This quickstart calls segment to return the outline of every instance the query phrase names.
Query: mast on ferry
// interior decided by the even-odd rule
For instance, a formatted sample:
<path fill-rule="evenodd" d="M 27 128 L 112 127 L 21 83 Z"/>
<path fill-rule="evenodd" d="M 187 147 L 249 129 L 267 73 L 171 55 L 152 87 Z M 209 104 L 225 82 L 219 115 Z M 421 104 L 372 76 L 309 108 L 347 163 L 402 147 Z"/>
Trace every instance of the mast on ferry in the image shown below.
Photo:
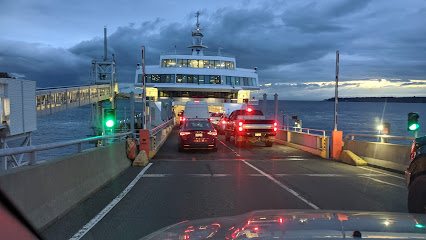
<path fill-rule="evenodd" d="M 202 44 L 203 33 L 200 31 L 202 30 L 200 27 L 199 20 L 199 16 L 200 14 L 198 10 L 196 13 L 197 22 L 196 23 L 196 27 L 192 32 L 193 42 L 191 46 L 189 46 L 187 47 L 192 49 L 192 55 L 204 56 L 203 55 L 203 49 L 207 49 L 208 47 Z"/>

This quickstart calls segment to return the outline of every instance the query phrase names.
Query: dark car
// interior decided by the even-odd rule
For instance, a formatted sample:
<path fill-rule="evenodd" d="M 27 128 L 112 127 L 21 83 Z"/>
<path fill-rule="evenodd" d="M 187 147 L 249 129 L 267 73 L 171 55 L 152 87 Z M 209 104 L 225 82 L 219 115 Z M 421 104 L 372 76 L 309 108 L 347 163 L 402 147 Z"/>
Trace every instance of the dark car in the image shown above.
<path fill-rule="evenodd" d="M 216 128 L 218 132 L 218 134 L 223 135 L 225 133 L 226 125 L 227 125 L 229 120 L 228 119 L 225 115 L 222 115 L 221 119 L 220 120 L 217 124 Z"/>
<path fill-rule="evenodd" d="M 217 152 L 217 131 L 213 127 L 211 122 L 207 119 L 187 119 L 183 124 L 179 132 L 179 151 L 183 151 L 185 149 L 210 149 Z"/>
<path fill-rule="evenodd" d="M 426 213 L 426 136 L 417 138 L 413 142 L 410 159 L 411 160 L 406 172 L 405 171 L 408 189 L 408 211 L 411 213 Z"/>
<path fill-rule="evenodd" d="M 217 126 L 223 115 L 223 113 L 217 112 L 211 112 L 210 115 L 210 121 L 217 130 Z"/>

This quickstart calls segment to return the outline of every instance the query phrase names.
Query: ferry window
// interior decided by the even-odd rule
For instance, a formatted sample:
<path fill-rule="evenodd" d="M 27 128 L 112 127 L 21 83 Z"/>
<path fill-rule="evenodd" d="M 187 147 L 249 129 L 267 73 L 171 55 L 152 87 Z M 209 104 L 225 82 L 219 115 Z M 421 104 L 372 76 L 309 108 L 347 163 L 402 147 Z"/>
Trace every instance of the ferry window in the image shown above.
<path fill-rule="evenodd" d="M 241 78 L 237 77 L 235 79 L 235 85 L 240 85 L 240 79 Z"/>
<path fill-rule="evenodd" d="M 176 60 L 174 59 L 167 59 L 167 63 L 166 67 L 175 67 L 176 65 Z"/>
<path fill-rule="evenodd" d="M 208 68 L 209 66 L 209 61 L 207 60 L 200 60 L 200 69 L 201 67 L 201 61 L 203 65 L 203 68 Z"/>
<path fill-rule="evenodd" d="M 178 59 L 177 62 L 177 67 L 182 67 L 182 63 L 183 65 L 182 60 L 183 59 Z"/>
<path fill-rule="evenodd" d="M 226 85 L 231 85 L 231 77 L 230 76 L 226 76 Z"/>
<path fill-rule="evenodd" d="M 148 74 L 144 77 L 147 78 L 144 80 L 148 83 L 151 83 L 152 81 L 152 75 L 150 74 Z"/>
<path fill-rule="evenodd" d="M 235 77 L 232 76 L 231 79 L 231 85 L 235 85 Z"/>
<path fill-rule="evenodd" d="M 219 60 L 215 60 L 214 62 L 215 64 L 215 68 L 220 68 L 220 61 Z"/>
<path fill-rule="evenodd" d="M 182 75 L 182 83 L 187 83 L 187 75 Z"/>
<path fill-rule="evenodd" d="M 138 74 L 138 82 L 141 83 L 142 83 L 142 74 Z"/>
<path fill-rule="evenodd" d="M 220 64 L 220 68 L 225 68 L 225 61 L 222 61 Z"/>
<path fill-rule="evenodd" d="M 211 75 L 209 77 L 209 84 L 214 84 L 215 82 L 215 76 Z"/>
<path fill-rule="evenodd" d="M 156 74 L 154 75 L 153 73 L 152 78 L 152 82 L 155 83 L 159 83 L 160 81 L 160 75 Z"/>
<path fill-rule="evenodd" d="M 193 68 L 198 68 L 198 60 L 189 60 L 190 62 L 190 67 Z"/>
<path fill-rule="evenodd" d="M 229 69 L 233 70 L 234 68 L 234 62 L 230 61 L 232 62 L 229 62 Z"/>
<path fill-rule="evenodd" d="M 191 75 L 187 75 L 187 82 L 189 83 L 193 83 L 193 76 Z"/>
<path fill-rule="evenodd" d="M 197 75 L 193 75 L 193 83 L 199 84 L 198 80 L 199 76 Z"/>
<path fill-rule="evenodd" d="M 243 79 L 243 84 L 244 86 L 248 86 L 248 79 L 249 78 L 245 77 Z"/>
<path fill-rule="evenodd" d="M 160 77 L 160 83 L 165 83 L 166 81 L 166 75 L 165 74 L 161 74 Z"/>
<path fill-rule="evenodd" d="M 215 80 L 215 84 L 221 84 L 221 76 L 214 76 Z"/>
<path fill-rule="evenodd" d="M 204 68 L 205 66 L 204 65 L 204 61 L 203 60 L 199 60 L 199 68 Z"/>
<path fill-rule="evenodd" d="M 214 60 L 209 60 L 209 63 L 208 68 L 214 68 L 215 65 Z"/>
<path fill-rule="evenodd" d="M 171 75 L 170 76 L 170 83 L 175 83 L 175 75 L 173 74 Z"/>
<path fill-rule="evenodd" d="M 167 59 L 163 59 L 162 62 L 161 67 L 166 67 L 167 61 Z"/>
<path fill-rule="evenodd" d="M 200 75 L 199 78 L 199 84 L 205 84 L 205 76 L 204 75 Z"/>
<path fill-rule="evenodd" d="M 178 83 L 182 83 L 182 75 L 181 74 L 177 74 L 176 76 L 177 80 L 176 82 Z"/>

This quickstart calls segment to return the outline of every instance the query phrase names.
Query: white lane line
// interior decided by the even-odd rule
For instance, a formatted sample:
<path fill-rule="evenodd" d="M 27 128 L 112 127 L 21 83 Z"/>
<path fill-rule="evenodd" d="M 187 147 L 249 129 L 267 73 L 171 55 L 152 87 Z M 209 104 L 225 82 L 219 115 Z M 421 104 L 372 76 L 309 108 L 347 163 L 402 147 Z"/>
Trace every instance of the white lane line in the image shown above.
<path fill-rule="evenodd" d="M 361 166 L 357 167 L 363 169 L 373 172 L 380 173 L 384 175 L 390 176 L 401 179 L 405 180 L 405 178 L 400 176 L 398 176 L 391 174 L 379 171 L 364 167 Z"/>
<path fill-rule="evenodd" d="M 265 162 L 266 161 L 271 162 L 271 161 L 275 162 L 286 161 L 318 161 L 315 159 L 302 159 L 290 158 L 270 159 L 257 160 L 247 159 L 243 159 L 240 158 L 236 159 L 199 159 L 195 161 L 188 159 L 177 160 L 175 159 L 154 159 L 155 161 L 164 162 L 207 162 L 211 161 L 218 162 L 234 162 L 243 160 L 247 160 L 251 162 L 256 162 L 261 161 Z"/>
<path fill-rule="evenodd" d="M 243 162 L 260 173 L 261 174 L 269 179 L 275 183 L 279 186 L 284 189 L 310 206 L 314 209 L 317 210 L 321 209 L 320 208 L 311 202 L 306 199 L 296 192 L 290 188 L 280 182 L 274 178 L 270 175 L 266 173 L 249 163 L 244 160 L 242 160 Z"/>
<path fill-rule="evenodd" d="M 376 174 L 329 174 L 325 173 L 317 174 L 297 174 L 277 173 L 272 174 L 277 177 L 290 177 L 295 176 L 295 177 L 299 176 L 318 177 L 373 177 L 384 176 L 386 175 Z M 222 174 L 218 173 L 219 174 L 166 174 L 145 174 L 141 177 L 146 178 L 152 178 L 173 177 L 235 177 L 235 175 L 229 174 Z M 265 175 L 259 174 L 243 174 L 241 176 L 258 177 L 262 177 Z"/>
<path fill-rule="evenodd" d="M 407 188 L 396 184 L 395 184 L 380 180 L 370 177 L 365 176 L 361 176 L 361 177 L 375 181 L 381 183 L 397 187 L 404 189 L 405 189 Z"/>
<path fill-rule="evenodd" d="M 144 167 L 141 171 L 129 185 L 114 199 L 100 212 L 91 220 L 76 233 L 69 239 L 71 240 L 76 240 L 80 239 L 88 232 L 113 208 L 121 201 L 134 186 L 142 176 L 148 169 L 152 164 L 153 163 L 149 163 L 146 167 Z"/>
<path fill-rule="evenodd" d="M 233 149 L 228 146 L 223 142 L 220 140 L 218 141 L 221 142 L 225 147 L 229 149 L 235 154 L 236 154 L 237 157 L 240 157 L 241 155 Z"/>

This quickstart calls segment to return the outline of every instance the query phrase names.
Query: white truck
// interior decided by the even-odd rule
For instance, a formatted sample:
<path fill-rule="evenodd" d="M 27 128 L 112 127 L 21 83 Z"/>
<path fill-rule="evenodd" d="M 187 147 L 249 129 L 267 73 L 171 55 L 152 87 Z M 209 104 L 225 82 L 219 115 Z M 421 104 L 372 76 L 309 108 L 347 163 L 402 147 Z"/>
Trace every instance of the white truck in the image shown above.
<path fill-rule="evenodd" d="M 195 100 L 196 101 L 188 101 L 185 106 L 185 109 L 183 115 L 184 119 L 198 118 L 201 119 L 209 119 L 210 116 L 207 102 Z"/>

